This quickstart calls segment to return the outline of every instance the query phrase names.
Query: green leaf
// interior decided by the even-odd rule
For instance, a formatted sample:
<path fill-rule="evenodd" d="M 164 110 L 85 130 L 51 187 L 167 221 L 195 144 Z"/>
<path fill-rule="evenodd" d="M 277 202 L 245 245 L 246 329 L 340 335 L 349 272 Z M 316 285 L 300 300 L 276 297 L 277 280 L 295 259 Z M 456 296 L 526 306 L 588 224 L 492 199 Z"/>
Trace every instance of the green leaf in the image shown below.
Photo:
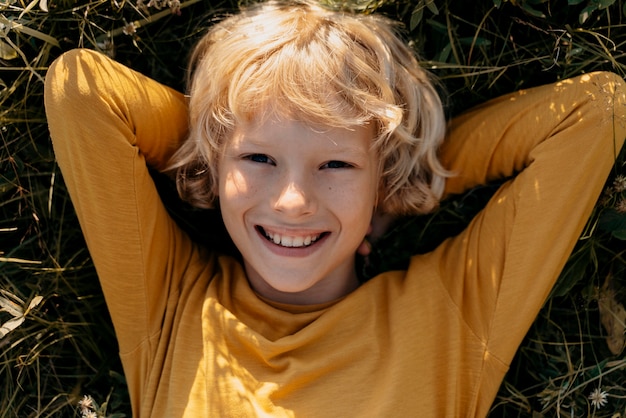
<path fill-rule="evenodd" d="M 583 2 L 585 0 L 568 0 L 568 5 L 570 6 L 574 6 L 579 4 Z"/>
<path fill-rule="evenodd" d="M 439 15 L 439 11 L 436 5 L 434 0 L 426 0 L 426 7 L 435 15 Z"/>
<path fill-rule="evenodd" d="M 452 50 L 451 44 L 447 44 L 441 51 L 436 58 L 436 61 L 443 62 L 448 62 L 448 58 L 450 57 Z"/>
<path fill-rule="evenodd" d="M 442 34 L 447 34 L 448 28 L 447 26 L 443 24 L 432 19 L 427 19 L 427 22 L 430 27 L 434 30 Z"/>
<path fill-rule="evenodd" d="M 574 48 L 567 52 L 566 57 L 566 58 L 570 58 L 577 55 L 581 54 L 584 51 L 583 48 L 579 47 L 575 48 Z"/>
<path fill-rule="evenodd" d="M 592 12 L 597 9 L 597 6 L 593 5 L 594 6 L 588 6 L 583 9 L 579 15 L 579 23 L 582 24 L 590 17 Z"/>
<path fill-rule="evenodd" d="M 598 227 L 602 230 L 611 233 L 612 236 L 619 240 L 626 241 L 626 214 L 620 213 L 613 209 L 611 209 L 604 212 L 601 216 L 599 220 Z"/>
<path fill-rule="evenodd" d="M 595 378 L 601 375 L 609 360 L 607 359 L 603 359 L 603 360 L 596 364 L 595 367 L 591 367 L 586 374 L 590 380 Z"/>
<path fill-rule="evenodd" d="M 572 254 L 565 267 L 561 273 L 557 282 L 551 293 L 551 297 L 562 297 L 570 293 L 573 288 L 582 280 L 586 277 L 586 268 L 589 263 L 589 251 L 579 251 L 578 253 Z"/>
<path fill-rule="evenodd" d="M 612 231 L 612 236 L 619 240 L 626 241 L 626 230 L 615 230 L 617 231 Z"/>
<path fill-rule="evenodd" d="M 419 25 L 423 18 L 423 7 L 416 7 L 413 11 L 411 15 L 410 22 L 410 28 L 411 32 L 413 30 Z"/>
<path fill-rule="evenodd" d="M 611 6 L 615 3 L 615 0 L 598 0 L 598 6 L 597 6 L 599 10 L 605 9 Z"/>
<path fill-rule="evenodd" d="M 439 14 L 439 10 L 436 5 L 434 0 L 420 0 L 417 4 L 413 10 L 411 14 L 410 25 L 410 30 L 413 30 L 422 22 L 424 13 L 424 9 L 428 9 L 432 14 L 437 15 Z"/>

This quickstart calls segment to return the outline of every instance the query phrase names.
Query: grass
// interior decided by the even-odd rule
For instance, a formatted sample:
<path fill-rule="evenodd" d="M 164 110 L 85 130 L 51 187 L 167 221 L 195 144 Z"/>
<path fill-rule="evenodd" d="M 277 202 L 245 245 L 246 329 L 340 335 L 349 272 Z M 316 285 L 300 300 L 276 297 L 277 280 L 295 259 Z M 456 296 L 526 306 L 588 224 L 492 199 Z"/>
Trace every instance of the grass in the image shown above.
<path fill-rule="evenodd" d="M 138 5 L 136 0 L 1 0 L 0 5 L 0 330 L 0 417 L 62 417 L 81 416 L 80 400 L 90 394 L 100 416 L 129 416 L 129 403 L 114 336 L 97 279 L 51 149 L 42 102 L 42 84 L 47 67 L 62 51 L 77 47 L 98 49 L 168 85 L 181 89 L 186 52 L 214 17 L 238 6 L 233 2 L 184 2 L 178 14 L 172 14 L 163 1 L 160 9 Z M 596 70 L 610 70 L 626 76 L 626 9 L 623 0 L 482 0 L 470 3 L 450 0 L 354 0 L 350 2 L 325 0 L 336 7 L 350 6 L 365 13 L 383 13 L 406 22 L 407 38 L 421 53 L 423 64 L 441 78 L 449 116 L 499 94 Z M 626 358 L 623 353 L 626 252 L 626 192 L 622 189 L 624 158 L 620 156 L 603 195 L 554 291 L 521 346 L 491 411 L 492 417 L 592 416 L 599 417 L 626 417 Z M 389 235 L 398 244 L 385 246 L 374 254 L 375 264 L 365 274 L 402 264 L 408 254 L 426 251 L 464 226 L 495 189 L 490 184 L 444 204 L 433 216 L 407 219 Z M 606 404 L 598 409 L 588 398 L 599 388 L 606 393 Z"/>

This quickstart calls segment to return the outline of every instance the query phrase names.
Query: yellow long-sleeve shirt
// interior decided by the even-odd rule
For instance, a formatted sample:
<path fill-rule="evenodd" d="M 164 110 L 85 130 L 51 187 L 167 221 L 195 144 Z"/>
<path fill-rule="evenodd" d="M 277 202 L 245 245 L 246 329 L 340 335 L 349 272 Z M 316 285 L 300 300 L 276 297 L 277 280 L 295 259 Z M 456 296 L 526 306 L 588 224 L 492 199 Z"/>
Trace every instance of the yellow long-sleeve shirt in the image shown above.
<path fill-rule="evenodd" d="M 514 353 L 549 292 L 581 232 L 626 134 L 626 101 L 623 82 L 612 73 L 597 73 L 502 97 L 453 120 L 442 154 L 443 163 L 458 174 L 447 183 L 447 193 L 457 193 L 488 181 L 511 177 L 460 235 L 445 241 L 435 251 L 413 257 L 407 271 L 393 271 L 378 275 L 341 300 L 318 306 L 286 306 L 263 300 L 250 289 L 242 266 L 234 259 L 201 249 L 169 218 L 146 166 L 161 167 L 186 134 L 187 109 L 183 96 L 95 53 L 83 50 L 67 53 L 50 68 L 46 81 L 46 108 L 55 151 L 97 270 L 116 331 L 135 417 L 289 417 L 486 416 Z"/>

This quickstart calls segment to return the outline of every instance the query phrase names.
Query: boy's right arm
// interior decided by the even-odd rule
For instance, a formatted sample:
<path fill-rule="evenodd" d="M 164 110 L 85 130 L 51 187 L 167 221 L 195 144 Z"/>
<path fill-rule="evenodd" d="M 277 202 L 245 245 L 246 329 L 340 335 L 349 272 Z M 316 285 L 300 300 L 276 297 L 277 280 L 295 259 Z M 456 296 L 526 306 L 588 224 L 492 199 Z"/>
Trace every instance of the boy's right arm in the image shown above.
<path fill-rule="evenodd" d="M 118 337 L 121 351 L 126 352 L 158 334 L 169 292 L 175 292 L 181 268 L 199 268 L 198 250 L 170 217 L 160 199 L 147 167 L 161 168 L 187 134 L 187 106 L 182 95 L 95 52 L 86 50 L 75 50 L 63 55 L 51 66 L 46 79 L 45 100 L 48 122 L 56 157 L 74 205 L 91 255 L 97 270 Z"/>

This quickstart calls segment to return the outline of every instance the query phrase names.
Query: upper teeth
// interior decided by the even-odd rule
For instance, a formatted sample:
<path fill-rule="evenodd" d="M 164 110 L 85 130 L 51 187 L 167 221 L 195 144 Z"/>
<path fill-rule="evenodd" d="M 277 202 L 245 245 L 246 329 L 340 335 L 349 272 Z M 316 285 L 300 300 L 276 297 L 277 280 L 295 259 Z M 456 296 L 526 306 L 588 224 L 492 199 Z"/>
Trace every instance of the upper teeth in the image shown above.
<path fill-rule="evenodd" d="M 276 244 L 286 247 L 300 247 L 307 246 L 314 242 L 318 239 L 320 235 L 296 236 L 291 236 L 283 235 L 278 233 L 266 232 L 266 236 Z"/>

